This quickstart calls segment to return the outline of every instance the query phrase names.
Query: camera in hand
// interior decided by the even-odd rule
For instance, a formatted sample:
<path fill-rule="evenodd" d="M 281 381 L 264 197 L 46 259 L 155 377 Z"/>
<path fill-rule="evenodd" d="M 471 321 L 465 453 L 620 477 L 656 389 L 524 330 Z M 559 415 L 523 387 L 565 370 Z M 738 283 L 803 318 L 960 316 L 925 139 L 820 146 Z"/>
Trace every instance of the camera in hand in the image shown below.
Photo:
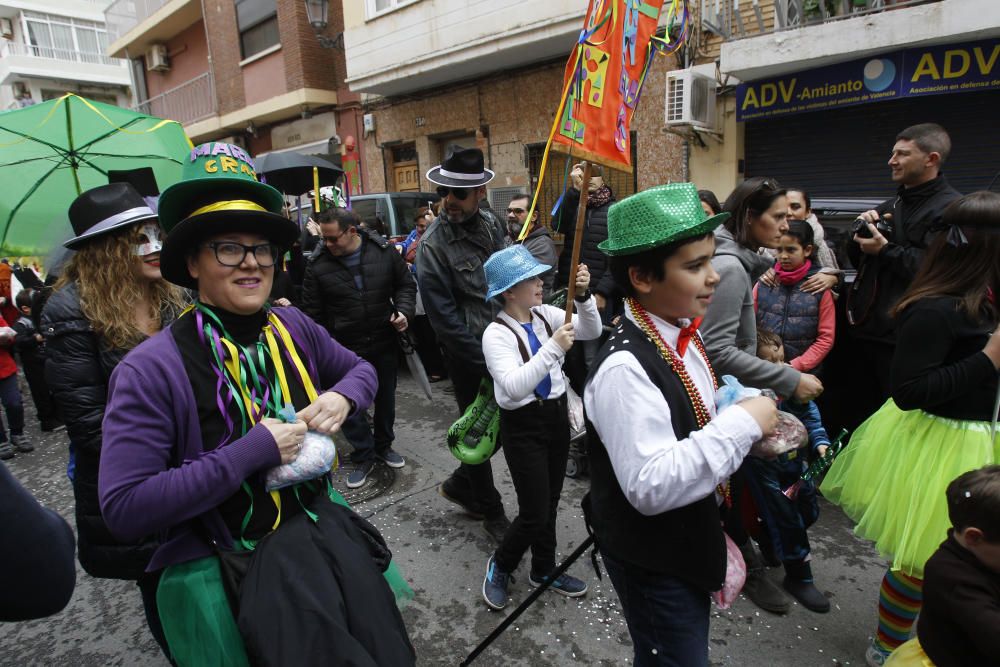
<path fill-rule="evenodd" d="M 873 238 L 873 234 L 868 226 L 868 222 L 863 218 L 859 216 L 852 224 L 851 231 L 852 235 L 855 235 L 860 238 L 867 239 Z M 881 234 L 887 238 L 891 238 L 893 231 L 893 227 L 890 220 L 886 218 L 878 218 L 875 222 L 875 227 Z"/>

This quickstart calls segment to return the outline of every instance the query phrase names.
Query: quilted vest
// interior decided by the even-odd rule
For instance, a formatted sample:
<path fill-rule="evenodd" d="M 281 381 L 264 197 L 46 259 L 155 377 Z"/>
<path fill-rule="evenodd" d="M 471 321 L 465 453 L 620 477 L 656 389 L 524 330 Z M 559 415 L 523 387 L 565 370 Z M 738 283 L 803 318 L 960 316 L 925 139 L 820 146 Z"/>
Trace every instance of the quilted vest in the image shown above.
<path fill-rule="evenodd" d="M 757 320 L 758 328 L 767 330 L 780 336 L 784 344 L 786 361 L 790 361 L 802 355 L 815 341 L 818 334 L 819 310 L 822 294 L 810 294 L 799 290 L 800 283 L 793 285 L 779 285 L 773 288 L 759 282 L 757 296 Z"/>

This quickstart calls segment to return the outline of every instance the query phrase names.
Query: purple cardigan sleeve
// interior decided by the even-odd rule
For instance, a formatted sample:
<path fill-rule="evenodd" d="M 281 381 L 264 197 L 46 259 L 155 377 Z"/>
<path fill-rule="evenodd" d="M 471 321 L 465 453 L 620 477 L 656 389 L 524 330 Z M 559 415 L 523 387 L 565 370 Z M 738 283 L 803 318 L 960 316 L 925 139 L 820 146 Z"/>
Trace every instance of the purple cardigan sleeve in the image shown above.
<path fill-rule="evenodd" d="M 169 376 L 156 374 L 155 383 L 126 358 L 113 373 L 109 389 L 109 401 L 103 424 L 104 437 L 99 475 L 99 493 L 103 517 L 112 533 L 121 540 L 134 540 L 181 523 L 216 507 L 238 490 L 244 480 L 259 469 L 280 465 L 280 456 L 274 439 L 265 427 L 257 424 L 244 436 L 224 446 L 187 457 L 179 467 L 175 467 L 176 447 L 187 448 L 184 439 L 195 437 L 200 441 L 200 434 L 185 433 L 187 416 L 174 414 L 176 395 L 166 385 Z M 158 371 L 155 363 L 144 368 Z"/>

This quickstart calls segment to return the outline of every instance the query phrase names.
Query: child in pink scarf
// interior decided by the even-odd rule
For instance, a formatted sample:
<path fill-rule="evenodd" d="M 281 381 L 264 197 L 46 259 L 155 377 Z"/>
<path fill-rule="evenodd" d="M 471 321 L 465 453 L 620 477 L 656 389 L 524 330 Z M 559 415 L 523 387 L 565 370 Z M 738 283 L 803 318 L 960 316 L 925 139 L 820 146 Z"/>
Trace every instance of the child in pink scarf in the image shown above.
<path fill-rule="evenodd" d="M 800 287 L 819 267 L 813 265 L 814 239 L 812 228 L 806 222 L 790 221 L 788 230 L 782 237 L 777 251 L 778 260 L 774 268 L 778 285 L 773 288 L 759 282 L 753 289 L 758 328 L 773 332 L 783 339 L 787 358 L 791 366 L 802 372 L 813 372 L 822 362 L 833 347 L 835 334 L 835 308 L 832 293 L 828 290 L 816 295 L 802 291 Z"/>

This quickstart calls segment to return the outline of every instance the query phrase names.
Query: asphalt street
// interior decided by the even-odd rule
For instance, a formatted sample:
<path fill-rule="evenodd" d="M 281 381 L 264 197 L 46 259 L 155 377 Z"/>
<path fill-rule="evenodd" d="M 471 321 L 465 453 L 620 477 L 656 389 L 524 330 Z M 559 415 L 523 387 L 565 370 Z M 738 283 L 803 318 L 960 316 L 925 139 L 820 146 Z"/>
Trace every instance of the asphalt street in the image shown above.
<path fill-rule="evenodd" d="M 368 487 L 346 494 L 358 512 L 370 519 L 382 532 L 416 595 L 402 613 L 423 665 L 457 665 L 508 613 L 489 611 L 481 598 L 482 578 L 493 544 L 479 523 L 461 514 L 435 490 L 456 463 L 444 444 L 444 433 L 458 413 L 452 396 L 444 392 L 447 382 L 434 385 L 435 398 L 432 404 L 417 393 L 416 385 L 404 375 L 400 376 L 395 447 L 408 461 L 402 470 L 378 469 Z M 878 586 L 885 567 L 870 544 L 855 538 L 850 521 L 836 508 L 822 500 L 821 518 L 810 532 L 813 549 L 813 568 L 818 585 L 832 601 L 832 612 L 820 616 L 795 604 L 789 614 L 779 617 L 759 610 L 742 596 L 730 610 L 712 612 L 710 659 L 712 665 L 785 666 L 864 665 L 864 651 L 874 629 Z M 94 579 L 79 570 L 76 591 L 68 607 L 58 615 L 38 621 L 0 625 L 0 665 L 168 666 L 148 633 L 136 587 L 128 582 Z M 631 644 L 617 598 L 606 576 L 598 581 L 587 556 L 572 566 L 570 572 L 590 583 L 588 596 L 575 600 L 547 592 L 475 662 L 482 665 L 630 665 Z M 73 496 L 66 476 L 67 440 L 65 432 L 39 434 L 31 405 L 27 406 L 28 433 L 36 438 L 36 451 L 6 462 L 15 475 L 42 501 L 72 522 Z M 559 559 L 571 552 L 587 537 L 579 507 L 587 481 L 567 479 L 559 512 Z M 494 458 L 495 476 L 510 516 L 516 513 L 516 499 L 502 455 Z M 510 611 L 530 593 L 525 564 L 515 575 Z M 346 467 L 336 473 L 336 486 L 345 492 Z M 779 583 L 783 572 L 776 568 L 768 573 Z M 3 572 L 1 577 L 17 577 L 18 572 Z"/>

